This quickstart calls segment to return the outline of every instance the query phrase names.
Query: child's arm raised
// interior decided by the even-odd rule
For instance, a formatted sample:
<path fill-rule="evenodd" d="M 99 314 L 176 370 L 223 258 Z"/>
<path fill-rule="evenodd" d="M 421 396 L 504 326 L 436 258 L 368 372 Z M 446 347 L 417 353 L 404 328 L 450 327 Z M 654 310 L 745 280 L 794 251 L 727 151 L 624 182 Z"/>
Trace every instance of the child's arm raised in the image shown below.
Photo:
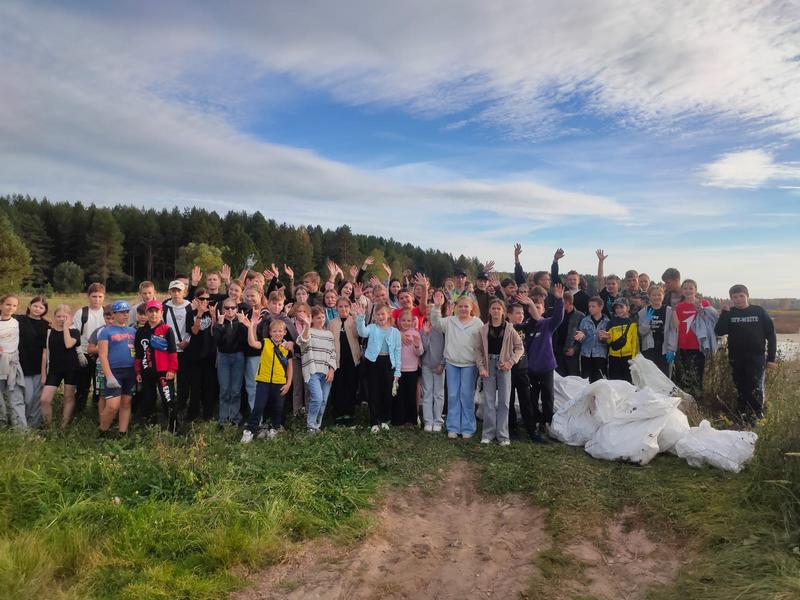
<path fill-rule="evenodd" d="M 601 291 L 605 285 L 604 276 L 604 262 L 608 255 L 601 249 L 596 250 L 596 255 L 598 259 L 597 280 L 596 284 L 597 288 L 597 294 Z"/>

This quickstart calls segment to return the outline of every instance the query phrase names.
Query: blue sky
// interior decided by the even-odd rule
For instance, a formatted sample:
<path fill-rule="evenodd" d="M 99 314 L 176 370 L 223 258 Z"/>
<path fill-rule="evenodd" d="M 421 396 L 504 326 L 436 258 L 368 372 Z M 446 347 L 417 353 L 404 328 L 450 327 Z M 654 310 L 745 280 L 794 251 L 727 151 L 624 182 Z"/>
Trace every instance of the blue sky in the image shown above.
<path fill-rule="evenodd" d="M 281 221 L 339 226 L 496 261 L 500 269 L 511 269 L 513 242 L 522 242 L 525 267 L 544 268 L 558 245 L 568 252 L 561 267 L 594 272 L 596 247 L 608 252 L 607 273 L 634 268 L 657 276 L 669 265 L 698 280 L 703 292 L 720 296 L 732 283 L 747 282 L 755 296 L 800 296 L 800 286 L 788 266 L 797 262 L 800 218 L 800 4 L 789 2 L 721 0 L 662 4 L 622 0 L 558 2 L 440 0 L 395 3 L 342 1 L 197 3 L 4 2 L 0 9 L 0 33 L 6 47 L 0 57 L 0 181 L 3 193 L 22 193 L 102 204 L 199 205 L 218 210 L 258 210 Z"/>

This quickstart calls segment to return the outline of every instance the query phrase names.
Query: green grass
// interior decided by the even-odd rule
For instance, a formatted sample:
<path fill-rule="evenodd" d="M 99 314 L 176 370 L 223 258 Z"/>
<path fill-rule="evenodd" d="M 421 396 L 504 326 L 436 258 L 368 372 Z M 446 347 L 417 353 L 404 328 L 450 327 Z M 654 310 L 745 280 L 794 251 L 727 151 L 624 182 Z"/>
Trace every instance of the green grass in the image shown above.
<path fill-rule="evenodd" d="M 574 537 L 588 535 L 625 507 L 632 507 L 654 539 L 678 541 L 692 559 L 673 583 L 649 591 L 651 599 L 785 599 L 800 598 L 800 458 L 790 455 L 800 450 L 800 370 L 795 363 L 770 374 L 768 383 L 769 415 L 758 428 L 760 439 L 752 464 L 738 476 L 712 469 L 693 469 L 672 455 L 659 455 L 646 468 L 594 460 L 581 449 L 555 444 L 544 446 L 517 443 L 508 448 L 480 446 L 476 440 L 454 442 L 417 431 L 398 429 L 374 437 L 362 429 L 329 429 L 321 437 L 290 433 L 274 441 L 241 446 L 236 431 L 218 432 L 214 426 L 200 427 L 186 438 L 175 438 L 151 429 L 122 442 L 97 440 L 87 419 L 64 435 L 26 436 L 7 431 L 0 432 L 0 598 L 218 598 L 243 585 L 242 572 L 275 563 L 298 542 L 326 534 L 348 545 L 368 532 L 373 510 L 386 488 L 424 480 L 433 486 L 453 460 L 465 460 L 476 467 L 482 492 L 489 494 L 520 493 L 548 509 L 547 522 L 554 545 L 538 557 L 539 576 L 531 582 L 529 598 L 553 598 L 560 579 L 580 577 L 582 565 L 561 550 Z"/>

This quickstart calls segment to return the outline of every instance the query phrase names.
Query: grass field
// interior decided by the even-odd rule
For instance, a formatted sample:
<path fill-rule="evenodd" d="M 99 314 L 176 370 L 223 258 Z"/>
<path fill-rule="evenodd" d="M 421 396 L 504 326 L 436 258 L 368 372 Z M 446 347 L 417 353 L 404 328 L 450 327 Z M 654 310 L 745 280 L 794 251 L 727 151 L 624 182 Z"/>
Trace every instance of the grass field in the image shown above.
<path fill-rule="evenodd" d="M 385 490 L 417 481 L 442 479 L 452 462 L 464 459 L 478 470 L 480 490 L 488 494 L 520 493 L 548 509 L 547 524 L 556 546 L 538 558 L 539 575 L 530 582 L 529 598 L 557 598 L 558 581 L 580 566 L 564 558 L 558 548 L 629 507 L 634 509 L 651 533 L 677 538 L 694 556 L 673 583 L 650 590 L 650 599 L 800 599 L 800 455 L 800 365 L 786 362 L 768 375 L 768 416 L 759 426 L 755 460 L 738 476 L 711 469 L 696 470 L 672 455 L 660 455 L 646 467 L 593 460 L 582 449 L 553 444 L 544 447 L 515 442 L 510 448 L 482 447 L 476 440 L 455 442 L 415 430 L 397 429 L 374 437 L 363 429 L 328 429 L 322 436 L 308 437 L 300 427 L 275 441 L 240 445 L 237 431 L 218 432 L 214 425 L 199 425 L 186 438 L 175 438 L 153 429 L 141 429 L 125 441 L 97 439 L 92 418 L 82 419 L 68 433 L 46 432 L 26 435 L 0 430 L 0 599 L 66 598 L 131 599 L 218 598 L 246 584 L 244 574 L 276 562 L 298 544 L 325 534 L 349 545 L 368 533 Z M 722 354 L 710 368 L 706 395 L 723 404 L 731 401 L 730 381 Z M 726 424 L 727 414 L 712 415 L 717 424 Z"/>

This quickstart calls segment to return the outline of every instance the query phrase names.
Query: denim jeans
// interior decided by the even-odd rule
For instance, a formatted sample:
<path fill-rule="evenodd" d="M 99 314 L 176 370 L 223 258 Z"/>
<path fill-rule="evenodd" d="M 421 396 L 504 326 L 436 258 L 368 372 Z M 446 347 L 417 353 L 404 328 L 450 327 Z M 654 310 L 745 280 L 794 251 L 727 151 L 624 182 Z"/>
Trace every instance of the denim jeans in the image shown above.
<path fill-rule="evenodd" d="M 8 387 L 8 380 L 0 380 L 0 425 L 5 424 L 6 419 L 10 419 L 9 425 L 19 429 L 27 429 L 28 426 L 26 416 L 25 404 L 24 400 L 25 390 L 18 381 L 13 387 Z M 8 397 L 10 412 L 8 416 L 6 414 L 6 401 L 4 395 Z"/>
<path fill-rule="evenodd" d="M 474 399 L 477 374 L 477 367 L 473 365 L 461 367 L 446 363 L 446 375 L 448 390 L 447 432 L 452 433 L 474 435 L 477 427 L 474 406 Z"/>
<path fill-rule="evenodd" d="M 445 373 L 436 374 L 434 369 L 422 365 L 421 391 L 423 416 L 424 425 L 443 425 L 442 415 L 444 402 Z"/>
<path fill-rule="evenodd" d="M 260 360 L 260 356 L 245 356 L 245 379 L 244 383 L 247 395 L 247 400 L 251 413 L 254 409 L 256 393 L 256 377 Z"/>
<path fill-rule="evenodd" d="M 503 371 L 498 368 L 499 360 L 499 355 L 489 355 L 488 366 L 489 376 L 483 380 L 483 420 L 482 439 L 494 440 L 495 438 L 500 442 L 509 440 L 508 421 L 510 398 L 511 371 Z"/>
<path fill-rule="evenodd" d="M 244 376 L 245 362 L 243 352 L 227 353 L 218 352 L 217 357 L 217 373 L 220 393 L 219 398 L 219 424 L 231 423 L 237 426 L 241 420 L 240 409 L 242 381 Z"/>
<path fill-rule="evenodd" d="M 42 385 L 41 374 L 30 376 L 25 376 L 25 389 L 24 398 L 27 423 L 28 427 L 37 427 L 42 423 L 41 408 L 41 397 Z"/>
<path fill-rule="evenodd" d="M 310 397 L 307 418 L 307 425 L 309 429 L 319 429 L 322 422 L 329 393 L 332 385 L 326 381 L 326 374 L 322 373 L 313 373 L 310 378 L 307 384 Z"/>

